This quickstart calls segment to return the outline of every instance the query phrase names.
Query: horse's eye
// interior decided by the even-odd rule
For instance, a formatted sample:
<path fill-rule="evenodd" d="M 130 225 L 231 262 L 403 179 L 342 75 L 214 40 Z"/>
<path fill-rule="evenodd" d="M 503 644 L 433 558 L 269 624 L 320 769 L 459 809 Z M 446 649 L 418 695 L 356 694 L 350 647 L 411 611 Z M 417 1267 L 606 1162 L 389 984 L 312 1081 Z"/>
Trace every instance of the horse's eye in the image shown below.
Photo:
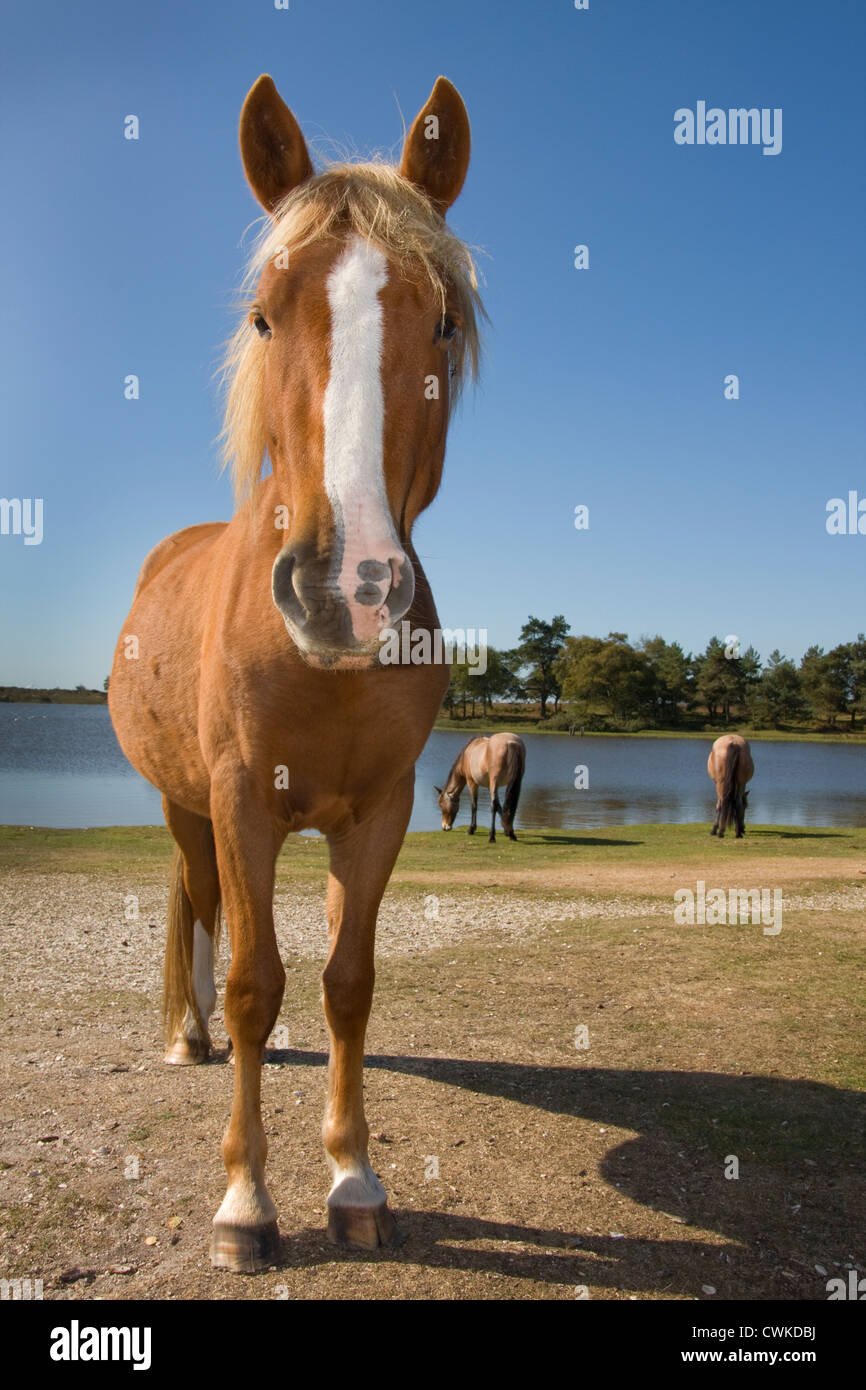
<path fill-rule="evenodd" d="M 252 324 L 262 338 L 270 339 L 272 335 L 270 326 L 265 319 L 260 313 L 256 313 L 251 316 Z"/>
<path fill-rule="evenodd" d="M 446 315 L 437 326 L 435 334 L 435 339 L 448 342 L 454 338 L 457 332 L 457 325 L 451 317 Z"/>

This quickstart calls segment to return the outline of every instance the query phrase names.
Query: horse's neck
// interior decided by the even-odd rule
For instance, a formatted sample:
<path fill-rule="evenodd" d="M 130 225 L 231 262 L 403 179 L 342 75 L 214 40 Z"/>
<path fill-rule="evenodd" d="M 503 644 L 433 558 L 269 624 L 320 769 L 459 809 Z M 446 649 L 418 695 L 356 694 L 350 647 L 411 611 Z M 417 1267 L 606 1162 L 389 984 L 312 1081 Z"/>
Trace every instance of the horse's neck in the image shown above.
<path fill-rule="evenodd" d="M 289 539 L 290 513 L 280 494 L 279 486 L 273 472 L 269 472 L 257 482 L 245 505 L 237 508 L 230 523 L 235 539 L 233 554 L 239 568 L 246 569 L 251 554 L 259 555 L 267 554 L 272 560 Z"/>
<path fill-rule="evenodd" d="M 462 753 L 454 765 L 449 776 L 446 792 L 450 795 L 458 794 L 466 786 L 467 778 L 464 768 L 464 755 Z"/>

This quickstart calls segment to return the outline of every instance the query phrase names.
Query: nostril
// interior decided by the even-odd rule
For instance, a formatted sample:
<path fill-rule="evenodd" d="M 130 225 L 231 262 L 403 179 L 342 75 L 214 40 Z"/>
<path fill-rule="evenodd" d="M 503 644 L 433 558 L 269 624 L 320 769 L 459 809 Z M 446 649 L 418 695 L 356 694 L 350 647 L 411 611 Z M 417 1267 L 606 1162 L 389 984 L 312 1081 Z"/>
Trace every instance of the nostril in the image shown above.
<path fill-rule="evenodd" d="M 408 610 L 413 600 L 415 589 L 415 581 L 413 567 L 407 555 L 401 554 L 390 560 L 391 585 L 388 601 L 392 616 L 401 615 Z"/>
<path fill-rule="evenodd" d="M 372 582 L 368 582 L 358 586 L 355 591 L 354 598 L 357 603 L 366 606 L 379 606 L 383 601 L 383 589 L 378 585 Z"/>
<path fill-rule="evenodd" d="M 383 602 L 387 593 L 384 581 L 391 576 L 388 564 L 376 560 L 368 559 L 357 564 L 357 574 L 362 582 L 356 589 L 354 593 L 354 601 L 361 605 L 371 607 L 379 607 Z"/>
<path fill-rule="evenodd" d="M 297 595 L 295 590 L 294 581 L 295 560 L 293 555 L 287 550 L 283 550 L 277 557 L 272 570 L 272 591 L 274 599 L 279 607 L 297 603 Z"/>
<path fill-rule="evenodd" d="M 385 562 L 373 560 L 366 560 L 358 563 L 357 570 L 359 578 L 365 581 L 380 581 L 388 577 L 392 570 L 392 566 Z"/>
<path fill-rule="evenodd" d="M 277 608 L 286 616 L 299 625 L 303 625 L 309 617 L 309 609 L 303 598 L 300 582 L 300 568 L 292 551 L 285 549 L 276 558 L 272 572 L 272 595 Z"/>
<path fill-rule="evenodd" d="M 358 604 L 373 607 L 387 605 L 392 615 L 404 612 L 408 607 L 414 592 L 414 576 L 408 557 L 400 552 L 386 561 L 367 559 L 357 564 L 357 574 L 362 583 L 355 589 L 354 598 Z"/>

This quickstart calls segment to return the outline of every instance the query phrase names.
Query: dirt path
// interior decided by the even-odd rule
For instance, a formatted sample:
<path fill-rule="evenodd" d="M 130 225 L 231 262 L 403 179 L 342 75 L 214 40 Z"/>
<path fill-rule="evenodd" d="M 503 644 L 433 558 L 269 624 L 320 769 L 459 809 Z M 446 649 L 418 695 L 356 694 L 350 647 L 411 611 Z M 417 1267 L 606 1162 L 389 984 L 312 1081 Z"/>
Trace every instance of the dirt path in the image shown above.
<path fill-rule="evenodd" d="M 592 892 L 669 894 L 672 882 L 678 885 L 694 883 L 696 877 L 711 874 L 713 884 L 724 888 L 740 885 L 745 881 L 764 882 L 771 873 L 774 883 L 789 884 L 834 879 L 866 884 L 866 863 L 842 856 L 809 857 L 775 856 L 770 860 L 765 856 L 738 850 L 736 860 L 721 861 L 710 870 L 705 866 L 697 873 L 694 861 L 675 861 L 659 865 L 629 865 L 621 863 L 606 863 L 581 856 L 580 861 L 561 866 L 532 869 L 519 868 L 500 874 L 495 871 L 485 874 L 474 870 L 421 873 L 405 870 L 396 872 L 394 882 L 429 886 L 482 883 L 488 886 L 570 891 L 578 894 Z"/>
<path fill-rule="evenodd" d="M 161 1064 L 158 1019 L 165 890 L 160 880 L 137 885 L 138 917 L 128 922 L 130 888 L 123 875 L 7 873 L 0 884 L 4 1121 L 0 1149 L 0 1270 L 4 1277 L 42 1278 L 45 1298 L 571 1298 L 585 1285 L 591 1298 L 825 1298 L 825 1280 L 851 1264 L 865 1269 L 863 1164 L 863 1010 L 855 995 L 862 976 L 865 889 L 852 860 L 772 860 L 772 882 L 785 884 L 786 929 L 772 942 L 757 929 L 674 928 L 670 885 L 694 883 L 695 866 L 633 869 L 599 865 L 518 876 L 534 896 L 462 889 L 462 876 L 411 875 L 389 893 L 381 914 L 377 992 L 368 1043 L 367 1099 L 373 1162 L 388 1188 L 406 1243 L 375 1255 L 336 1252 L 323 1237 L 327 1176 L 319 1137 L 326 1047 L 317 980 L 326 945 L 320 892 L 279 890 L 277 927 L 289 981 L 264 1078 L 265 1123 L 271 1146 L 269 1177 L 284 1237 L 282 1266 L 252 1280 L 216 1273 L 206 1261 L 210 1219 L 223 1193 L 219 1140 L 228 1115 L 232 1071 L 221 1062 L 189 1070 Z M 724 1177 L 730 1155 L 741 1164 L 737 1182 Z M 768 862 L 755 860 L 756 882 L 768 882 Z M 587 1028 L 588 1048 L 577 1047 L 578 1028 Z"/>

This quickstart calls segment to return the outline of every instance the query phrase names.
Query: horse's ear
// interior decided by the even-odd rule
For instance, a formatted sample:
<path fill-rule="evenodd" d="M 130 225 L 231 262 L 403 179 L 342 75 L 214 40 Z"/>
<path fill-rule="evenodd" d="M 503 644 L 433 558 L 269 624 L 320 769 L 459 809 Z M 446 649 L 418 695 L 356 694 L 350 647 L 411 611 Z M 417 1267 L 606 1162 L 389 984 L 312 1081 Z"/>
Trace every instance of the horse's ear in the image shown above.
<path fill-rule="evenodd" d="M 441 787 L 435 786 L 434 789 L 439 795 L 443 795 L 443 790 Z"/>
<path fill-rule="evenodd" d="M 282 198 L 314 173 L 305 141 L 296 119 L 281 98 L 270 75 L 261 75 L 246 96 L 240 117 L 239 136 L 244 171 L 254 194 L 266 211 L 271 213 Z"/>
<path fill-rule="evenodd" d="M 455 87 L 445 77 L 439 76 L 426 104 L 416 118 L 406 139 L 399 171 L 403 176 L 420 187 L 443 215 L 459 195 L 468 169 L 471 142 L 469 121 L 463 101 Z"/>

